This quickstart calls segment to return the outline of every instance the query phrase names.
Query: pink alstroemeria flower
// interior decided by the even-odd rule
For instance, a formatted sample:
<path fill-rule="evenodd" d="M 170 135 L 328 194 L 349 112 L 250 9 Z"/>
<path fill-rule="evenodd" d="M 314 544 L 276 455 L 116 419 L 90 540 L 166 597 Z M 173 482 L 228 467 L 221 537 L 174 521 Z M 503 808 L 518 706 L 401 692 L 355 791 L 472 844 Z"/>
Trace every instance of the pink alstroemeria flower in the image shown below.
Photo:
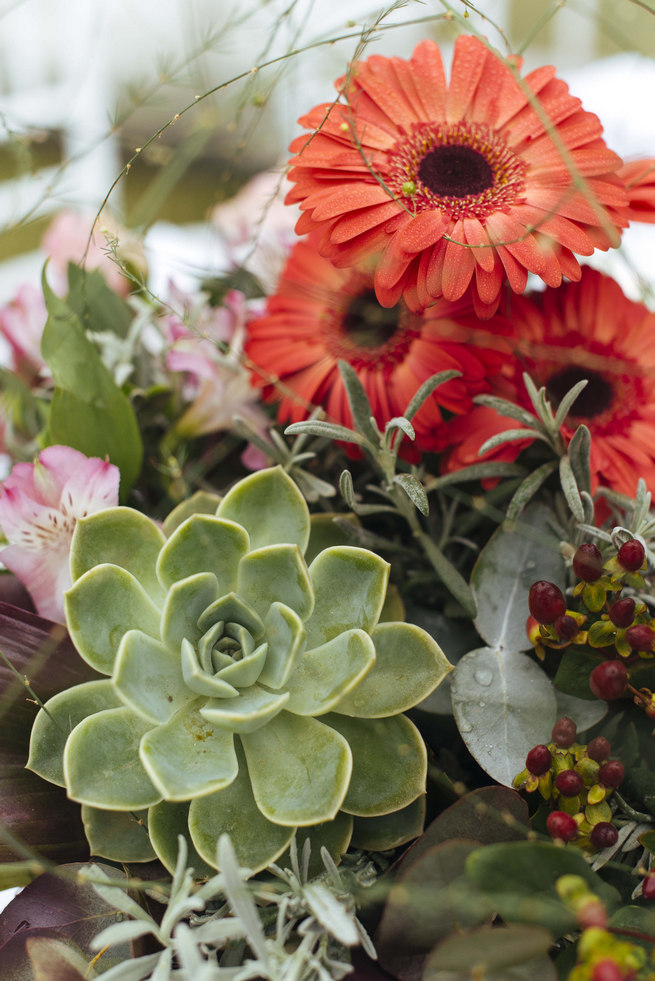
<path fill-rule="evenodd" d="M 40 616 L 64 623 L 63 594 L 72 585 L 69 564 L 70 544 L 76 521 L 86 515 L 117 505 L 120 473 L 117 467 L 104 460 L 88 457 L 71 447 L 54 445 L 45 449 L 34 464 L 18 463 L 0 487 L 0 527 L 9 542 L 8 546 L 0 551 L 0 560 L 29 590 Z"/>
<path fill-rule="evenodd" d="M 31 284 L 24 284 L 18 290 L 14 299 L 0 309 L 0 333 L 9 344 L 11 356 L 11 369 L 22 381 L 31 386 L 45 367 L 40 348 L 43 331 L 47 317 L 45 302 L 41 289 Z"/>
<path fill-rule="evenodd" d="M 182 391 L 183 397 L 190 404 L 175 426 L 180 437 L 191 438 L 219 431 L 234 431 L 234 416 L 242 418 L 264 435 L 271 421 L 261 407 L 257 391 L 251 386 L 248 373 L 241 361 L 244 340 L 247 305 L 244 295 L 235 290 L 228 292 L 221 308 L 212 308 L 205 304 L 195 309 L 190 305 L 193 298 L 185 296 L 173 287 L 171 291 L 177 301 L 182 303 L 192 327 L 188 328 L 176 317 L 167 317 L 167 329 L 172 345 L 166 357 L 166 364 L 170 371 L 187 373 L 186 381 Z M 250 446 L 241 459 L 249 469 L 259 469 L 268 464 L 264 454 Z"/>

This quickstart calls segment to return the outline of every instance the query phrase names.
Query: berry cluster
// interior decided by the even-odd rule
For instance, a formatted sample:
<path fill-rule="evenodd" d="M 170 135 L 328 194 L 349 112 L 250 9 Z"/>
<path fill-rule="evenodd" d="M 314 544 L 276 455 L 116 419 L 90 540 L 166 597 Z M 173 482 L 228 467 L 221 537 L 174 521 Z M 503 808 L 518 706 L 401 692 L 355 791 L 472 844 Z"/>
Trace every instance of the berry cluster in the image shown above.
<path fill-rule="evenodd" d="M 595 667 L 589 678 L 590 690 L 596 697 L 611 701 L 631 693 L 637 704 L 655 719 L 655 698 L 649 689 L 631 687 L 629 676 L 629 665 L 655 657 L 655 619 L 650 618 L 646 604 L 630 595 L 622 595 L 624 588 L 643 589 L 645 585 L 642 573 L 646 566 L 644 545 L 638 540 L 631 538 L 622 542 L 613 556 L 605 560 L 599 548 L 594 543 L 585 543 L 579 546 L 572 558 L 573 569 L 578 581 L 572 595 L 581 600 L 582 611 L 567 609 L 565 595 L 555 583 L 543 580 L 533 583 L 529 595 L 530 616 L 527 626 L 528 635 L 539 657 L 543 660 L 547 648 L 562 650 L 572 645 L 601 652 L 607 657 Z"/>
<path fill-rule="evenodd" d="M 577 727 L 569 717 L 562 717 L 556 722 L 551 735 L 551 743 L 534 746 L 527 755 L 525 769 L 514 779 L 514 786 L 530 793 L 538 790 L 544 799 L 552 802 L 554 808 L 548 816 L 546 826 L 553 839 L 574 843 L 583 848 L 593 850 L 605 848 L 617 843 L 618 831 L 611 822 L 612 812 L 608 801 L 614 789 L 620 786 L 624 777 L 624 767 L 619 761 L 610 759 L 611 745 L 605 737 L 597 737 L 587 745 L 577 742 Z"/>
<path fill-rule="evenodd" d="M 652 981 L 654 976 L 650 968 L 646 951 L 642 946 L 620 938 L 599 926 L 591 926 L 584 930 L 579 940 L 577 952 L 578 958 L 575 966 L 568 977 L 568 981 L 643 981 Z"/>

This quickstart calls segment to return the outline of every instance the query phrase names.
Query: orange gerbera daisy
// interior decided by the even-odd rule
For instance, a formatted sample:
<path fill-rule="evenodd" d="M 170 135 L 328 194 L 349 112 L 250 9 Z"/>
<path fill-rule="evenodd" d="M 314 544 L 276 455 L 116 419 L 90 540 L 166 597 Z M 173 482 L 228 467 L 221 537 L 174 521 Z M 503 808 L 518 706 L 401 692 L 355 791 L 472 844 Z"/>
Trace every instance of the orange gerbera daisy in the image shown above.
<path fill-rule="evenodd" d="M 498 371 L 504 359 L 502 334 L 511 330 L 503 318 L 497 317 L 496 348 L 477 348 L 454 341 L 452 337 L 478 324 L 469 299 L 452 304 L 442 299 L 421 314 L 412 313 L 402 301 L 389 308 L 381 307 L 374 294 L 372 275 L 367 271 L 338 269 L 318 254 L 315 235 L 294 245 L 275 294 L 268 299 L 266 313 L 250 322 L 245 352 L 251 363 L 254 383 L 262 387 L 265 398 L 279 400 L 278 417 L 282 422 L 306 419 L 313 406 L 322 406 L 333 421 L 351 426 L 351 415 L 337 360 L 344 359 L 354 367 L 368 395 L 377 423 L 382 426 L 393 417 L 402 415 L 420 385 L 432 375 L 443 370 L 457 370 L 463 375 L 440 386 L 412 421 L 416 431 L 416 450 L 436 450 L 443 446 L 444 428 L 440 407 L 458 414 L 471 408 L 471 396 L 488 390 L 487 375 Z"/>
<path fill-rule="evenodd" d="M 646 158 L 632 161 L 624 164 L 618 172 L 618 176 L 624 181 L 628 197 L 628 209 L 624 212 L 628 220 L 649 223 L 655 223 L 655 158 Z"/>
<path fill-rule="evenodd" d="M 318 106 L 299 121 L 315 133 L 294 139 L 290 149 L 295 153 L 289 178 L 295 185 L 286 202 L 299 202 L 304 212 L 295 228 L 299 234 L 321 228 L 320 252 L 338 266 L 350 267 L 370 255 L 381 254 L 375 272 L 375 292 L 381 305 L 392 308 L 402 295 L 410 310 L 421 310 L 441 296 L 455 302 L 471 285 L 477 314 L 488 317 L 496 310 L 505 279 L 517 294 L 524 291 L 528 272 L 536 273 L 550 286 L 559 286 L 564 276 L 577 281 L 581 270 L 573 252 L 584 255 L 619 244 L 619 230 L 628 223 L 619 210 L 626 205 L 625 186 L 614 174 L 622 160 L 605 146 L 598 117 L 584 110 L 550 66 L 534 70 L 521 83 L 516 72 L 522 59 L 503 60 L 475 37 L 459 37 L 456 43 L 449 86 L 437 45 L 431 41 L 420 42 L 409 61 L 375 55 L 357 64 L 336 84 L 344 101 Z"/>
<path fill-rule="evenodd" d="M 613 279 L 587 267 L 579 283 L 512 300 L 511 318 L 515 335 L 513 342 L 515 354 L 505 363 L 502 396 L 507 397 L 507 383 L 514 387 L 514 402 L 531 408 L 521 377 L 526 370 L 539 387 L 544 385 L 554 407 L 574 384 L 585 378 L 589 382 L 573 406 L 562 433 L 569 439 L 579 424 L 585 423 L 592 435 L 590 460 L 593 490 L 600 484 L 634 497 L 639 476 L 644 478 L 650 490 L 655 491 L 655 315 L 640 303 L 629 300 Z M 477 451 L 487 438 L 502 430 L 518 428 L 516 421 L 501 416 L 488 407 L 477 407 L 465 418 L 452 420 L 448 428 L 453 447 L 445 464 L 450 471 L 480 460 Z M 529 441 L 504 444 L 486 456 L 513 460 Z"/>

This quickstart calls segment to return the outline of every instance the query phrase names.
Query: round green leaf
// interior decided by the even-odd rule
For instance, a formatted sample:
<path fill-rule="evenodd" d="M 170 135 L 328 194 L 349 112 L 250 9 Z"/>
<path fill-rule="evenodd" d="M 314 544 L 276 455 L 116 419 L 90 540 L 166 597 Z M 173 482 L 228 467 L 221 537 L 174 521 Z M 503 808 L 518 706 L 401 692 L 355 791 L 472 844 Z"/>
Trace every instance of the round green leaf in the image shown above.
<path fill-rule="evenodd" d="M 121 707 L 100 712 L 85 719 L 75 727 L 66 744 L 64 755 L 64 774 L 69 796 L 81 803 L 108 810 L 139 810 L 158 802 L 162 798 L 151 782 L 139 758 L 139 742 L 153 726 L 127 708 Z"/>
<path fill-rule="evenodd" d="M 165 541 L 164 536 L 154 521 L 132 508 L 116 507 L 97 512 L 77 521 L 71 544 L 71 574 L 74 582 L 96 565 L 107 563 L 119 566 L 131 573 L 141 584 L 149 596 L 156 602 L 163 600 L 163 591 L 156 574 L 156 564 L 159 553 Z"/>
<path fill-rule="evenodd" d="M 221 501 L 217 511 L 218 516 L 235 522 L 243 526 L 249 534 L 251 550 L 255 550 L 268 545 L 284 543 L 297 544 L 303 554 L 309 540 L 310 524 L 309 512 L 303 496 L 293 481 L 280 466 L 255 472 L 238 482 Z"/>
<path fill-rule="evenodd" d="M 379 624 L 371 634 L 376 654 L 375 665 L 362 681 L 335 706 L 336 712 L 363 718 L 373 718 L 384 717 L 405 711 L 415 706 L 435 689 L 452 669 L 450 664 L 436 641 L 424 630 L 417 626 L 401 622 Z"/>
<path fill-rule="evenodd" d="M 534 745 L 548 742 L 556 716 L 556 700 L 552 684 L 541 668 L 526 654 L 510 650 L 482 648 L 466 654 L 458 663 L 451 677 L 451 697 L 456 722 L 466 746 L 481 767 L 498 783 L 511 788 L 515 776 L 525 768 L 525 756 Z"/>
<path fill-rule="evenodd" d="M 377 623 L 384 603 L 390 567 L 388 563 L 374 553 L 361 548 L 346 546 L 335 546 L 322 551 L 313 562 L 309 570 L 315 593 L 315 604 L 313 614 L 306 623 L 308 648 L 318 647 L 348 629 L 359 628 L 370 633 Z"/>
<path fill-rule="evenodd" d="M 112 674 L 118 648 L 125 633 L 132 629 L 138 629 L 152 637 L 159 637 L 160 612 L 137 579 L 129 572 L 116 565 L 103 564 L 95 567 L 80 577 L 65 594 L 65 606 L 68 629 L 74 643 L 84 659 L 93 667 L 105 674 Z"/>
<path fill-rule="evenodd" d="M 287 682 L 291 694 L 287 707 L 290 712 L 303 716 L 316 716 L 329 711 L 343 700 L 344 695 L 360 683 L 375 664 L 375 647 L 369 635 L 362 630 L 348 630 L 322 645 L 304 653 L 297 661 L 296 665 Z"/>
<path fill-rule="evenodd" d="M 235 587 L 239 562 L 249 549 L 249 538 L 245 530 L 237 524 L 211 515 L 196 514 L 183 523 L 173 534 L 161 550 L 157 564 L 157 571 L 160 581 L 168 588 L 174 583 L 199 573 L 210 572 L 216 576 L 219 586 L 219 595 L 231 592 Z"/>
<path fill-rule="evenodd" d="M 63 767 L 63 759 L 65 744 L 71 732 L 83 719 L 105 709 L 121 707 L 121 703 L 109 679 L 87 682 L 64 691 L 52 697 L 38 713 L 33 725 L 30 742 L 30 749 L 27 767 L 45 779 L 60 786 L 66 786 Z"/>
<path fill-rule="evenodd" d="M 203 702 L 199 700 L 182 708 L 165 724 L 150 729 L 141 740 L 139 754 L 146 771 L 164 799 L 171 801 L 181 801 L 213 792 L 229 785 L 236 776 L 237 766 L 232 733 L 211 724 L 199 714 L 198 708 Z"/>
<path fill-rule="evenodd" d="M 426 749 L 420 734 L 411 721 L 402 715 L 372 720 L 351 718 L 332 713 L 323 720 L 343 735 L 350 746 L 353 758 L 353 771 L 347 795 L 342 806 L 345 811 L 356 816 L 371 817 L 386 814 L 404 808 L 425 792 L 427 769 Z"/>
<path fill-rule="evenodd" d="M 332 728 L 315 719 L 299 717 L 283 711 L 263 728 L 240 737 L 246 756 L 254 796 L 258 806 L 267 819 L 287 826 L 316 824 L 333 818 L 340 808 L 347 791 L 352 768 L 352 756 L 346 740 Z"/>

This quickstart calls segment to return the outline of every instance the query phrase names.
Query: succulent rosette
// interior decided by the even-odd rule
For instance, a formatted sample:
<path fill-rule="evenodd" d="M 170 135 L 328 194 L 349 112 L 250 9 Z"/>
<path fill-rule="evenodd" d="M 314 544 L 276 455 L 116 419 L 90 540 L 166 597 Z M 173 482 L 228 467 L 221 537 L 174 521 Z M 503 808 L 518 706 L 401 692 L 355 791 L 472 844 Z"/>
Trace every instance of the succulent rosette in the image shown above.
<path fill-rule="evenodd" d="M 66 594 L 66 618 L 71 637 L 82 657 L 104 677 L 61 692 L 36 716 L 28 767 L 66 790 L 79 803 L 92 851 L 115 860 L 143 861 L 158 856 L 169 869 L 174 865 L 179 833 L 189 840 L 197 873 L 216 866 L 217 838 L 229 831 L 241 863 L 257 871 L 282 854 L 299 826 L 339 853 L 352 840 L 387 848 L 419 833 L 426 774 L 426 751 L 419 732 L 403 713 L 428 695 L 451 669 L 438 644 L 423 629 L 406 623 L 381 621 L 390 567 L 379 555 L 358 547 L 336 545 L 321 550 L 308 567 L 303 556 L 310 540 L 311 519 L 302 495 L 283 470 L 275 467 L 244 478 L 221 499 L 205 495 L 159 526 L 143 514 L 125 507 L 110 508 L 77 522 L 71 550 L 72 587 Z"/>

